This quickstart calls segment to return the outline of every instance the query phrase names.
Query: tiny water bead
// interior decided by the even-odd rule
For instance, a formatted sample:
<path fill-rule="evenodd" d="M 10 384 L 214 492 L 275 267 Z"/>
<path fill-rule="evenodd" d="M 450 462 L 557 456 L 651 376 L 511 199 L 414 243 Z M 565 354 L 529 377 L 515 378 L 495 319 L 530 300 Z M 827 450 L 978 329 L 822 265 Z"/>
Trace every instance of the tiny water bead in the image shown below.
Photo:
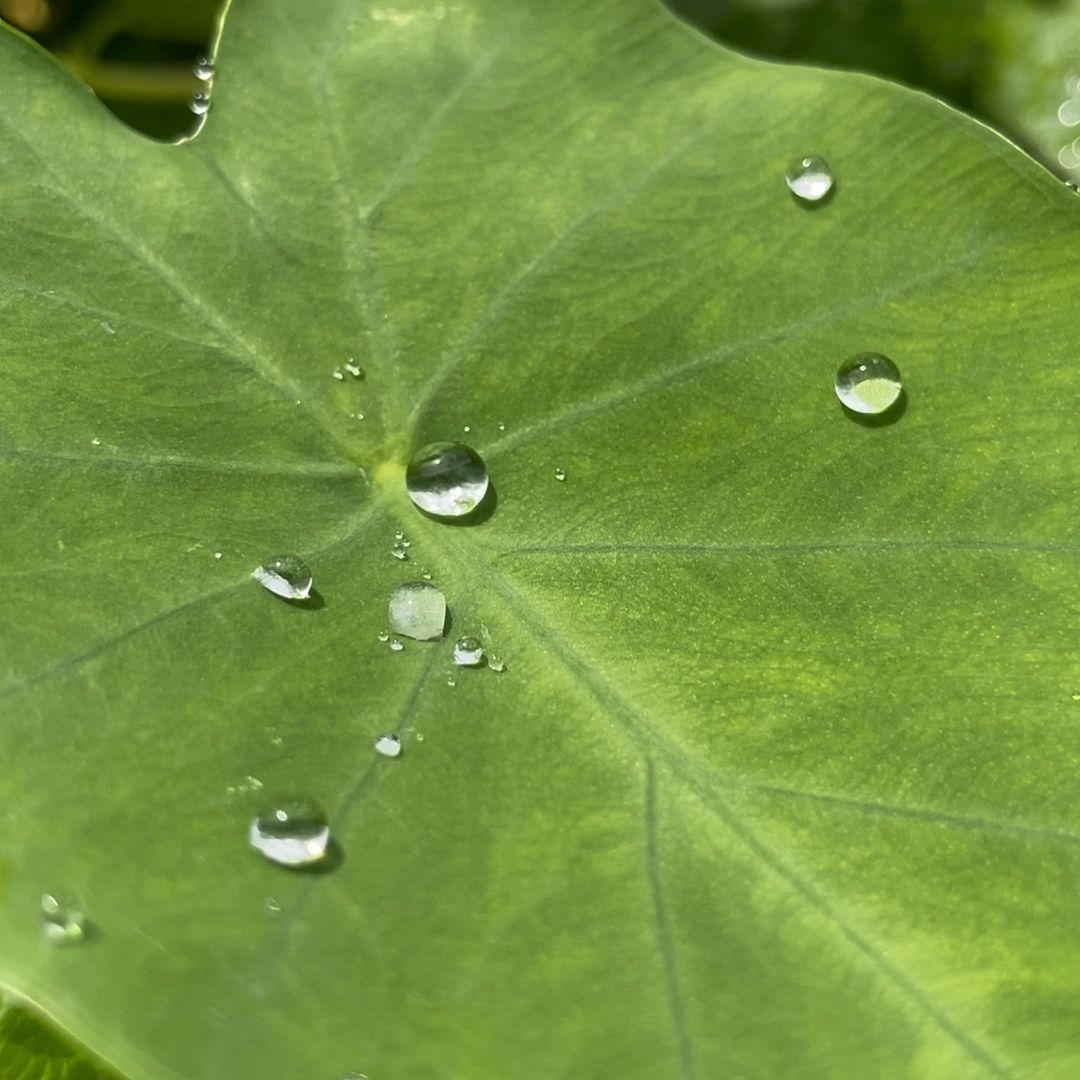
<path fill-rule="evenodd" d="M 252 577 L 269 591 L 286 599 L 300 600 L 309 599 L 313 582 L 312 574 L 306 563 L 294 554 L 283 554 L 266 559 L 252 573 Z"/>
<path fill-rule="evenodd" d="M 346 371 L 352 376 L 357 379 L 363 378 L 364 372 L 362 368 L 351 359 L 344 366 Z"/>
<path fill-rule="evenodd" d="M 73 944 L 83 940 L 86 934 L 86 923 L 83 900 L 79 894 L 70 890 L 58 889 L 45 892 L 41 898 L 41 923 L 42 933 L 46 940 L 55 944 Z"/>
<path fill-rule="evenodd" d="M 470 636 L 465 636 L 455 642 L 453 650 L 453 660 L 456 665 L 466 667 L 475 667 L 480 665 L 484 658 L 484 649 L 479 640 Z"/>
<path fill-rule="evenodd" d="M 396 758 L 400 756 L 402 752 L 402 745 L 400 739 L 396 734 L 388 733 L 380 736 L 374 744 L 376 752 L 382 756 L 392 758 Z"/>
<path fill-rule="evenodd" d="M 501 657 L 496 654 L 491 654 L 488 659 L 488 666 L 490 670 L 496 673 L 503 673 L 506 669 L 505 663 Z"/>
<path fill-rule="evenodd" d="M 824 159 L 814 156 L 806 156 L 798 159 L 791 163 L 786 173 L 786 182 L 789 189 L 799 200 L 812 203 L 821 201 L 830 193 L 834 184 L 833 176 L 828 164 Z"/>
<path fill-rule="evenodd" d="M 382 643 L 388 643 L 390 635 L 386 630 L 380 632 L 377 636 L 378 641 Z"/>
<path fill-rule="evenodd" d="M 388 646 L 391 652 L 402 652 L 404 649 L 404 644 L 397 637 L 389 639 Z"/>
<path fill-rule="evenodd" d="M 306 799 L 297 799 L 282 803 L 261 813 L 252 820 L 249 830 L 249 841 L 251 846 L 268 860 L 278 865 L 294 868 L 301 868 L 313 865 L 325 857 L 330 841 L 330 830 L 326 816 L 316 804 Z"/>
<path fill-rule="evenodd" d="M 400 561 L 404 561 L 409 559 L 409 555 L 405 545 L 403 545 L 399 542 L 395 542 L 390 551 L 390 556 Z"/>
<path fill-rule="evenodd" d="M 560 482 L 565 481 L 566 477 L 566 471 L 562 468 L 556 468 L 554 474 L 555 479 Z"/>
<path fill-rule="evenodd" d="M 836 373 L 834 385 L 837 397 L 844 406 L 854 412 L 864 415 L 880 415 L 894 406 L 902 395 L 903 389 L 900 372 L 891 359 L 879 353 L 862 353 L 851 357 L 840 365 Z"/>
<path fill-rule="evenodd" d="M 209 94 L 204 91 L 196 91 L 192 96 L 189 102 L 189 108 L 191 112 L 200 117 L 205 115 L 208 111 L 210 107 L 210 99 Z"/>
<path fill-rule="evenodd" d="M 461 443 L 441 442 L 427 445 L 416 453 L 409 464 L 406 473 L 406 488 L 412 502 L 420 509 L 435 516 L 447 518 L 461 517 L 473 511 L 485 497 L 489 486 L 487 469 L 479 455 L 469 447 Z"/>
<path fill-rule="evenodd" d="M 195 61 L 194 72 L 196 78 L 203 82 L 208 82 L 213 78 L 214 72 L 214 63 L 212 59 L 205 56 L 201 56 Z"/>
<path fill-rule="evenodd" d="M 389 602 L 389 628 L 394 632 L 416 640 L 441 640 L 445 631 L 447 608 L 444 595 L 433 585 L 425 581 L 414 581 L 399 586 L 392 595 Z"/>

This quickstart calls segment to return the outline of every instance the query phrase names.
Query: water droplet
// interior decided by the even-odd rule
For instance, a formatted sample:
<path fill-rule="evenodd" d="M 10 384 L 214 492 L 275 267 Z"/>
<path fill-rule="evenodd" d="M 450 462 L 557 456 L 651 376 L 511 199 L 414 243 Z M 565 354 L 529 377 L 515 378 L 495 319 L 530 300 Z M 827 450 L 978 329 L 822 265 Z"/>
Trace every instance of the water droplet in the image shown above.
<path fill-rule="evenodd" d="M 326 855 L 330 839 L 330 830 L 325 814 L 316 804 L 305 798 L 284 802 L 259 814 L 250 824 L 249 841 L 252 847 L 270 861 L 282 866 L 297 868 L 307 867 L 316 863 Z"/>
<path fill-rule="evenodd" d="M 74 944 L 84 939 L 86 932 L 86 922 L 83 902 L 81 896 L 75 891 L 58 889 L 43 893 L 41 899 L 42 933 L 49 942 L 56 944 Z"/>
<path fill-rule="evenodd" d="M 497 426 L 497 430 L 500 432 L 506 432 L 506 423 L 500 422 Z"/>
<path fill-rule="evenodd" d="M 470 425 L 464 425 L 463 430 L 465 434 L 471 433 L 471 429 L 472 430 Z"/>
<path fill-rule="evenodd" d="M 287 599 L 309 599 L 313 581 L 310 569 L 298 556 L 287 554 L 268 558 L 252 572 L 252 576 L 270 592 Z"/>
<path fill-rule="evenodd" d="M 411 546 L 411 542 L 407 536 L 403 531 L 397 531 L 395 534 L 395 540 L 399 542 L 402 546 L 407 548 Z"/>
<path fill-rule="evenodd" d="M 100 438 L 94 436 L 91 440 L 91 445 L 96 446 L 100 446 L 101 442 Z"/>
<path fill-rule="evenodd" d="M 195 60 L 194 73 L 197 79 L 204 82 L 208 82 L 213 78 L 214 72 L 214 63 L 212 59 L 206 56 L 201 56 Z"/>
<path fill-rule="evenodd" d="M 423 743 L 425 739 L 424 733 L 417 731 L 415 737 L 417 742 Z"/>
<path fill-rule="evenodd" d="M 421 572 L 421 577 L 426 581 L 431 581 L 433 576 L 431 572 L 424 568 Z"/>
<path fill-rule="evenodd" d="M 566 477 L 566 473 L 564 469 L 560 468 L 556 468 L 554 474 L 555 479 L 560 482 L 565 481 Z"/>
<path fill-rule="evenodd" d="M 488 659 L 488 666 L 491 671 L 498 673 L 503 673 L 506 669 L 505 663 L 501 657 L 496 654 L 491 654 Z"/>
<path fill-rule="evenodd" d="M 827 196 L 833 188 L 833 178 L 830 168 L 824 159 L 814 156 L 807 156 L 796 160 L 789 167 L 786 174 L 787 185 L 792 193 L 799 199 L 806 202 L 818 202 Z"/>
<path fill-rule="evenodd" d="M 336 368 L 333 373 L 333 378 L 339 381 L 344 381 L 344 372 L 340 368 Z"/>
<path fill-rule="evenodd" d="M 852 357 L 842 363 L 836 373 L 834 386 L 837 396 L 843 405 L 854 412 L 866 415 L 880 415 L 896 404 L 903 391 L 900 373 L 893 361 L 883 355 L 875 353 L 862 353 Z"/>
<path fill-rule="evenodd" d="M 447 674 L 447 678 L 446 682 L 449 687 L 456 687 L 456 679 L 452 671 Z"/>
<path fill-rule="evenodd" d="M 483 461 L 475 451 L 463 444 L 443 442 L 425 446 L 415 454 L 408 467 L 406 475 L 406 485 L 409 496 L 415 505 L 422 510 L 439 517 L 460 517 L 473 511 L 483 499 L 488 489 L 488 473 Z"/>
<path fill-rule="evenodd" d="M 390 552 L 391 557 L 403 561 L 409 559 L 409 555 L 404 546 L 399 543 L 395 543 L 391 549 Z"/>
<path fill-rule="evenodd" d="M 470 636 L 465 636 L 455 642 L 453 652 L 453 661 L 457 666 L 474 667 L 480 665 L 484 657 L 484 650 L 479 640 Z"/>
<path fill-rule="evenodd" d="M 209 94 L 204 91 L 195 91 L 189 102 L 189 110 L 197 116 L 204 116 L 208 111 L 210 107 L 210 101 Z"/>
<path fill-rule="evenodd" d="M 389 602 L 389 623 L 392 631 L 417 640 L 438 640 L 443 637 L 446 620 L 446 604 L 444 595 L 436 588 L 426 581 L 404 583 L 394 591 Z"/>
<path fill-rule="evenodd" d="M 1073 127 L 1080 124 L 1080 97 L 1074 97 L 1061 102 L 1057 114 L 1058 121 L 1064 126 Z"/>
<path fill-rule="evenodd" d="M 267 913 L 272 916 L 276 916 L 281 914 L 282 908 L 279 902 L 274 898 L 268 898 L 266 901 L 265 906 Z"/>
<path fill-rule="evenodd" d="M 380 736 L 375 743 L 375 749 L 380 755 L 391 758 L 396 758 L 400 756 L 402 752 L 402 746 L 400 738 L 396 735 L 391 733 L 387 733 Z"/>
<path fill-rule="evenodd" d="M 351 359 L 344 365 L 346 371 L 355 378 L 359 379 L 364 376 L 364 370 Z"/>
<path fill-rule="evenodd" d="M 223 553 L 219 551 L 215 551 L 213 554 L 214 560 L 219 560 L 223 558 Z"/>
<path fill-rule="evenodd" d="M 384 643 L 388 642 L 390 634 L 385 630 L 380 632 L 377 636 L 379 642 Z"/>
<path fill-rule="evenodd" d="M 359 421 L 363 421 L 365 418 L 365 414 L 361 412 L 357 412 L 354 417 Z"/>
<path fill-rule="evenodd" d="M 397 638 L 391 638 L 389 641 L 389 649 L 394 652 L 402 652 L 404 649 L 404 644 Z"/>

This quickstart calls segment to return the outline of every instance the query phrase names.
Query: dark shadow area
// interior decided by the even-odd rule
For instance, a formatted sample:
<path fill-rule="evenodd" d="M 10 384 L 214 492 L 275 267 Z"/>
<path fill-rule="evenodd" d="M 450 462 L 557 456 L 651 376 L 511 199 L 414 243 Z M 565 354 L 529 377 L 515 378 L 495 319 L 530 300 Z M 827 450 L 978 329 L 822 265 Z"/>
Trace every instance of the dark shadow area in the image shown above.
<path fill-rule="evenodd" d="M 313 588 L 308 597 L 303 599 L 282 597 L 283 601 L 292 607 L 307 610 L 321 610 L 327 605 L 322 593 Z"/>
<path fill-rule="evenodd" d="M 902 389 L 900 395 L 895 403 L 882 413 L 870 415 L 857 412 L 840 403 L 843 412 L 853 421 L 861 426 L 869 428 L 879 428 L 891 426 L 900 420 L 906 412 L 908 407 L 908 397 L 906 389 Z"/>

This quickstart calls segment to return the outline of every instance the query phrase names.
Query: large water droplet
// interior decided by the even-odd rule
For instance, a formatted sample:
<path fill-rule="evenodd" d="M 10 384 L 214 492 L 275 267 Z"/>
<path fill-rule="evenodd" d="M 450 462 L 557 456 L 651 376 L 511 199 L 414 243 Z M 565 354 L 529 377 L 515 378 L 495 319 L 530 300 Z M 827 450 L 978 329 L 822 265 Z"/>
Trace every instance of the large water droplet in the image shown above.
<path fill-rule="evenodd" d="M 386 757 L 395 758 L 399 757 L 402 752 L 402 746 L 400 738 L 396 735 L 391 733 L 387 733 L 380 736 L 375 743 L 375 750 L 381 755 Z"/>
<path fill-rule="evenodd" d="M 297 799 L 282 803 L 259 814 L 250 824 L 249 841 L 252 847 L 270 861 L 282 866 L 297 868 L 311 866 L 325 857 L 330 842 L 330 830 L 325 814 L 316 804 L 306 799 Z"/>
<path fill-rule="evenodd" d="M 818 202 L 827 196 L 833 188 L 833 178 L 830 168 L 824 159 L 814 156 L 808 156 L 795 160 L 789 167 L 786 174 L 787 185 L 793 194 L 799 199 L 806 202 Z"/>
<path fill-rule="evenodd" d="M 83 900 L 78 893 L 70 890 L 59 889 L 46 892 L 41 896 L 42 934 L 50 942 L 56 944 L 73 944 L 83 940 L 86 934 L 86 923 Z"/>
<path fill-rule="evenodd" d="M 389 602 L 389 622 L 392 631 L 417 640 L 438 640 L 443 637 L 446 620 L 446 604 L 444 595 L 431 584 L 425 581 L 416 581 L 401 585 L 393 593 Z"/>
<path fill-rule="evenodd" d="M 406 471 L 406 488 L 413 503 L 422 510 L 439 517 L 460 517 L 469 513 L 479 505 L 487 492 L 489 484 L 486 466 L 477 453 L 465 444 L 442 442 L 425 446 L 415 454 Z"/>
<path fill-rule="evenodd" d="M 252 572 L 252 576 L 270 592 L 287 599 L 309 599 L 313 581 L 310 569 L 297 555 L 285 554 L 266 559 Z"/>
<path fill-rule="evenodd" d="M 453 661 L 457 666 L 475 667 L 482 663 L 484 656 L 483 646 L 476 637 L 466 636 L 456 640 L 453 651 Z"/>
<path fill-rule="evenodd" d="M 843 405 L 854 412 L 866 415 L 880 415 L 897 403 L 903 391 L 900 373 L 894 362 L 884 355 L 873 353 L 864 353 L 853 356 L 840 365 L 835 378 L 835 392 Z"/>

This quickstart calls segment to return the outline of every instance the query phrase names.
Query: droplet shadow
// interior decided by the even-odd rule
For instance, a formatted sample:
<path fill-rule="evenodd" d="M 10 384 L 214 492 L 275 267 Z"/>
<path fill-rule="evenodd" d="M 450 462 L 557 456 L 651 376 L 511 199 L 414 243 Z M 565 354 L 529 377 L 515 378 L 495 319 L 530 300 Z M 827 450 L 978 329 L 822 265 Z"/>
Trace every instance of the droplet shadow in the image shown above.
<path fill-rule="evenodd" d="M 498 496 L 494 483 L 489 481 L 487 490 L 483 498 L 477 506 L 467 514 L 457 517 L 445 517 L 430 513 L 421 508 L 417 508 L 425 517 L 442 525 L 457 527 L 472 527 L 483 523 L 490 519 L 497 508 L 498 502 Z"/>
<path fill-rule="evenodd" d="M 853 421 L 861 426 L 869 428 L 879 428 L 891 426 L 900 420 L 908 410 L 908 396 L 906 390 L 902 388 L 899 396 L 893 404 L 883 412 L 878 414 L 864 414 L 851 409 L 842 403 L 839 404 L 844 413 Z"/>
<path fill-rule="evenodd" d="M 326 606 L 326 601 L 322 594 L 318 590 L 313 588 L 307 598 L 283 598 L 289 606 L 301 609 L 310 610 L 320 610 Z"/>

